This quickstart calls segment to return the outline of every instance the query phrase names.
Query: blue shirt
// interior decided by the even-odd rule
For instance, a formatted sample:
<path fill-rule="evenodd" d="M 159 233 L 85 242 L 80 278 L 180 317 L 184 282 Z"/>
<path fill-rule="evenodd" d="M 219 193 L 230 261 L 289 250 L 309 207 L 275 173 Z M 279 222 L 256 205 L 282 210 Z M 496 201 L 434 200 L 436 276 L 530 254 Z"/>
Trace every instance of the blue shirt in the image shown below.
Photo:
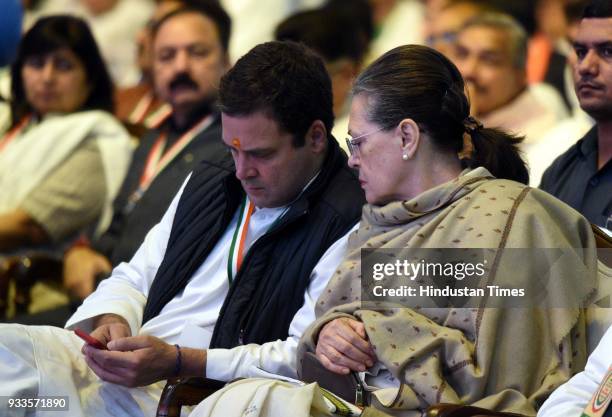
<path fill-rule="evenodd" d="M 563 154 L 559 156 L 545 172 L 541 180 L 540 188 L 548 192 L 566 203 L 584 215 L 590 222 L 603 227 L 612 228 L 612 160 L 608 161 L 601 169 L 597 170 L 598 158 L 598 140 L 597 127 L 595 126 L 581 139 Z"/>
<path fill-rule="evenodd" d="M 2 0 L 2 13 L 0 13 L 0 67 L 7 66 L 11 64 L 15 56 L 21 35 L 23 12 L 22 6 L 20 0 Z"/>

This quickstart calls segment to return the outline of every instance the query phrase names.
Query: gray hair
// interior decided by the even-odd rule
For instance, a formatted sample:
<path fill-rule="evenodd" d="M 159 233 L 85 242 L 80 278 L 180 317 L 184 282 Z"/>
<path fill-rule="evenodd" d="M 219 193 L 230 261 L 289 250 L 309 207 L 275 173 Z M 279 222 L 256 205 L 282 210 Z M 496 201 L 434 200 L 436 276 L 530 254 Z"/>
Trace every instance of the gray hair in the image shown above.
<path fill-rule="evenodd" d="M 522 140 L 495 129 L 480 128 L 474 129 L 466 125 L 470 114 L 469 103 L 465 94 L 464 82 L 458 69 L 451 61 L 438 51 L 424 46 L 414 45 L 406 45 L 397 47 L 385 53 L 365 69 L 358 77 L 353 86 L 353 97 L 362 96 L 367 100 L 365 118 L 385 130 L 393 129 L 405 118 L 411 118 L 427 136 L 436 149 L 445 154 L 455 153 L 457 159 L 464 146 L 464 133 L 469 132 L 474 149 L 470 158 L 460 159 L 463 167 L 472 167 L 483 166 L 498 178 L 506 178 L 528 184 L 528 172 L 515 145 Z"/>
<path fill-rule="evenodd" d="M 485 27 L 505 31 L 511 43 L 513 59 L 513 63 L 516 68 L 525 68 L 527 59 L 528 37 L 527 33 L 523 27 L 512 16 L 499 12 L 486 12 L 473 17 L 464 24 L 459 31 L 459 33 L 471 27 Z"/>

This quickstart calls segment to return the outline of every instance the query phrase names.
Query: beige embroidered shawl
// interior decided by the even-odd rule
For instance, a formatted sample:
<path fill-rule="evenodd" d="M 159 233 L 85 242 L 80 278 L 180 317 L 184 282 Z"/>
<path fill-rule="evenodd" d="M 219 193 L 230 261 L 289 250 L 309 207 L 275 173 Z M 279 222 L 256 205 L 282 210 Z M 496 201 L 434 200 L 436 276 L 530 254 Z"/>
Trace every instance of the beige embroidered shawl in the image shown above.
<path fill-rule="evenodd" d="M 392 414 L 417 415 L 430 405 L 441 402 L 469 404 L 535 416 L 535 410 L 554 389 L 583 367 L 586 359 L 585 324 L 583 310 L 578 308 L 548 308 L 546 299 L 538 309 L 514 308 L 439 308 L 417 309 L 403 308 L 376 310 L 362 308 L 360 301 L 360 248 L 566 248 L 575 255 L 573 261 L 585 263 L 591 269 L 582 276 L 573 276 L 561 261 L 552 266 L 550 278 L 556 280 L 549 300 L 567 291 L 570 280 L 584 280 L 588 288 L 595 288 L 596 277 L 594 241 L 587 221 L 572 209 L 545 193 L 510 181 L 493 179 L 485 168 L 465 172 L 456 179 L 426 192 L 409 201 L 392 203 L 382 207 L 365 205 L 359 230 L 350 235 L 348 254 L 317 303 L 317 320 L 305 333 L 299 345 L 298 360 L 305 351 L 314 351 L 318 332 L 324 324 L 335 318 L 349 315 L 365 323 L 368 335 L 380 361 L 402 384 L 399 389 L 383 389 L 375 392 L 375 405 Z M 503 256 L 498 268 L 511 272 L 524 283 L 538 279 L 540 273 L 528 262 L 504 266 Z"/>

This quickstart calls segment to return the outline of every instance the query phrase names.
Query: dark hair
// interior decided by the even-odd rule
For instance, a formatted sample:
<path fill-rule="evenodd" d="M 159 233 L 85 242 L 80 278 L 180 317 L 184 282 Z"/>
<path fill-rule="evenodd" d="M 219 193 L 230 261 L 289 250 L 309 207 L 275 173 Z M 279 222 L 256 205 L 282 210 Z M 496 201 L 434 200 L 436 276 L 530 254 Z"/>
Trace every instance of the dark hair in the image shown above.
<path fill-rule="evenodd" d="M 535 15 L 536 13 L 536 1 L 532 0 L 490 0 L 490 5 L 501 12 L 511 16 L 521 24 L 529 36 L 533 35 L 537 29 L 537 23 Z"/>
<path fill-rule="evenodd" d="M 160 20 L 155 23 L 152 29 L 153 39 L 156 36 L 159 30 L 164 23 L 175 16 L 187 13 L 198 13 L 212 20 L 216 27 L 222 48 L 226 52 L 228 51 L 231 33 L 232 22 L 230 17 L 223 7 L 217 1 L 209 0 L 186 0 L 183 5 L 162 17 Z"/>
<path fill-rule="evenodd" d="M 571 23 L 575 23 L 579 21 L 582 17 L 585 7 L 589 4 L 589 0 L 570 0 L 565 3 L 563 9 L 564 15 L 566 20 Z"/>
<path fill-rule="evenodd" d="M 275 31 L 275 39 L 281 41 L 285 40 L 303 43 L 318 53 L 328 62 L 332 62 L 342 58 L 349 58 L 357 63 L 361 61 L 367 49 L 368 43 L 362 26 L 344 10 L 320 8 L 297 13 L 289 17 L 279 24 Z"/>
<path fill-rule="evenodd" d="M 259 111 L 267 112 L 273 119 L 277 121 L 282 129 L 294 136 L 293 143 L 296 147 L 303 146 L 305 135 L 314 121 L 320 120 L 324 123 L 329 139 L 333 125 L 333 117 L 331 81 L 321 58 L 305 46 L 294 42 L 284 42 L 274 41 L 258 45 L 237 61 L 235 65 L 221 79 L 219 95 L 221 111 L 232 116 L 247 116 Z"/>
<path fill-rule="evenodd" d="M 465 4 L 472 5 L 480 10 L 488 12 L 494 11 L 499 12 L 499 10 L 492 5 L 490 0 L 448 0 L 442 7 L 443 10 L 453 6 Z"/>
<path fill-rule="evenodd" d="M 324 6 L 324 10 L 333 11 L 331 10 L 337 11 L 346 15 L 355 22 L 360 25 L 363 35 L 364 33 L 366 45 L 369 45 L 374 37 L 374 20 L 372 7 L 369 0 L 328 0 Z"/>
<path fill-rule="evenodd" d="M 100 51 L 86 22 L 79 18 L 67 15 L 55 15 L 39 19 L 24 35 L 19 46 L 16 59 L 11 68 L 11 90 L 12 98 L 11 105 L 13 126 L 24 116 L 33 110 L 26 99 L 22 77 L 22 69 L 27 57 L 45 55 L 62 48 L 68 48 L 78 57 L 84 66 L 88 84 L 91 91 L 81 110 L 90 110 L 95 109 L 113 112 L 113 85 Z"/>
<path fill-rule="evenodd" d="M 612 17 L 612 5 L 610 0 L 591 0 L 585 8 L 582 17 L 585 18 L 608 18 Z"/>
<path fill-rule="evenodd" d="M 463 135 L 466 131 L 466 120 L 470 114 L 470 106 L 464 91 L 464 82 L 458 69 L 442 54 L 428 47 L 415 45 L 398 47 L 384 54 L 362 72 L 355 82 L 353 89 L 353 95 L 364 94 L 369 98 L 370 107 L 367 116 L 370 122 L 374 123 L 385 129 L 393 129 L 405 118 L 412 118 L 439 149 L 448 152 L 459 153 L 463 147 Z M 470 132 L 474 148 L 474 153 L 471 160 L 461 160 L 464 166 L 482 166 L 488 169 L 494 176 L 527 183 L 529 178 L 528 171 L 515 146 L 523 139 L 508 134 L 496 129 L 478 128 Z"/>

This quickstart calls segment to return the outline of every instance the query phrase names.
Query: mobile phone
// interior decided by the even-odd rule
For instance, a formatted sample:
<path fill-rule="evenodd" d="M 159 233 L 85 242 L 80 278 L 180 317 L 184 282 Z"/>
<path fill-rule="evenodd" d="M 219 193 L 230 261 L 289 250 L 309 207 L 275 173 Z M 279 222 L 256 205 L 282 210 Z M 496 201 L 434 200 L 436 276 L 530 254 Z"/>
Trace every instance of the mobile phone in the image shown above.
<path fill-rule="evenodd" d="M 98 349 L 107 350 L 107 347 L 98 340 L 96 339 L 86 332 L 79 328 L 75 328 L 74 330 L 75 334 L 85 341 L 87 344 L 93 347 Z"/>

